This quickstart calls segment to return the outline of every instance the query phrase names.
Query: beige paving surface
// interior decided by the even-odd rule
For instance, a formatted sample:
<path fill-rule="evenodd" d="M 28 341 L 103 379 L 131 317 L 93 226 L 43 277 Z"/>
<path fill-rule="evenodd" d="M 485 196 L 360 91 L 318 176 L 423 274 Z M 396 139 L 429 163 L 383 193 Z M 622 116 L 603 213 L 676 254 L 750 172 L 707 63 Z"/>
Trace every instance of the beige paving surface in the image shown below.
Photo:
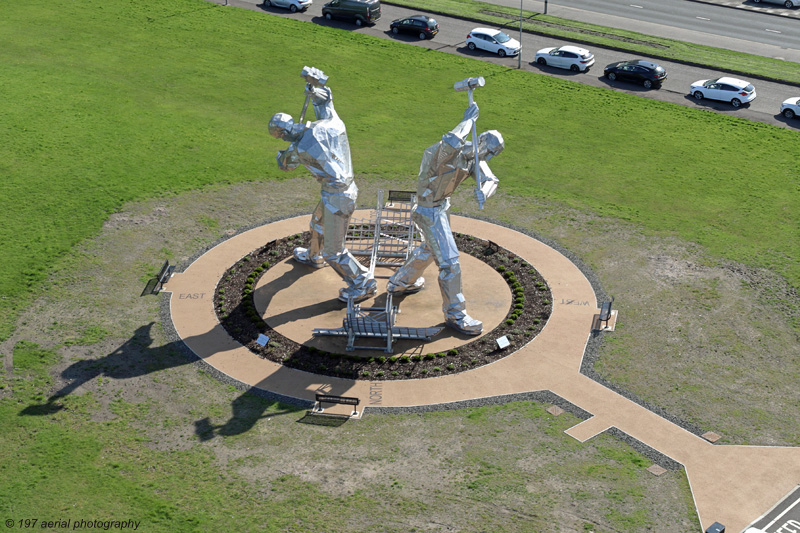
<path fill-rule="evenodd" d="M 321 376 L 291 369 L 259 358 L 230 338 L 215 319 L 212 296 L 215 286 L 227 267 L 256 248 L 274 239 L 306 230 L 308 217 L 296 217 L 256 228 L 221 243 L 193 263 L 184 273 L 176 274 L 164 289 L 171 292 L 170 307 L 174 327 L 187 346 L 207 363 L 239 382 L 281 394 L 313 401 L 315 392 L 360 397 L 363 407 L 424 405 L 542 390 L 549 390 L 594 415 L 566 432 L 583 442 L 613 426 L 684 465 L 704 530 L 715 521 L 725 524 L 729 531 L 741 531 L 800 482 L 800 448 L 721 446 L 712 444 L 580 374 L 579 369 L 598 306 L 593 289 L 581 272 L 563 255 L 539 241 L 509 229 L 473 219 L 453 217 L 453 230 L 496 242 L 534 265 L 551 287 L 554 302 L 553 313 L 541 334 L 517 352 L 492 364 L 459 374 L 419 380 L 391 381 L 356 381 Z M 469 310 L 478 316 L 481 310 L 478 305 Z"/>

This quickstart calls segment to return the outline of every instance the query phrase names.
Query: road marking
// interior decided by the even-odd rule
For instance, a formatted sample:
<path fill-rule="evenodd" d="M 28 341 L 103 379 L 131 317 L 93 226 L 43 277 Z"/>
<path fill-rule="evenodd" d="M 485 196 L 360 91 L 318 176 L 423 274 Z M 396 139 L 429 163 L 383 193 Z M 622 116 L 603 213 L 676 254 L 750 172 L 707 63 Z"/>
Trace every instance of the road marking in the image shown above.
<path fill-rule="evenodd" d="M 696 17 L 696 19 L 708 21 L 712 20 L 711 19 L 703 17 L 698 17 L 700 16 Z"/>
<path fill-rule="evenodd" d="M 630 5 L 630 7 L 636 8 L 643 9 L 643 6 L 635 5 Z"/>
<path fill-rule="evenodd" d="M 783 517 L 800 503 L 800 497 L 792 503 L 781 513 L 777 516 L 769 523 L 763 528 L 765 531 Z M 791 520 L 789 522 L 795 522 L 797 521 Z M 785 525 L 789 525 L 788 521 Z M 783 529 L 783 525 L 782 527 L 778 529 Z"/>
<path fill-rule="evenodd" d="M 777 30 L 767 29 L 765 29 L 765 31 L 774 33 L 781 34 L 782 32 Z"/>

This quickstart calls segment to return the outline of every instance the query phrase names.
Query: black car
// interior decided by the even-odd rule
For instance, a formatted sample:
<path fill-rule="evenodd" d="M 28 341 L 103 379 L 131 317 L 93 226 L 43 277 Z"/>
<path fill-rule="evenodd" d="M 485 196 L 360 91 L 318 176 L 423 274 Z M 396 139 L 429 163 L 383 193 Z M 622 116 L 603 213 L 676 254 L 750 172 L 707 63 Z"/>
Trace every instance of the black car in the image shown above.
<path fill-rule="evenodd" d="M 610 81 L 619 80 L 640 83 L 647 89 L 654 87 L 659 88 L 663 82 L 667 79 L 667 73 L 665 69 L 659 65 L 645 60 L 632 60 L 613 63 L 605 67 L 604 72 L 605 77 Z"/>
<path fill-rule="evenodd" d="M 414 15 L 409 17 L 395 20 L 390 25 L 391 31 L 395 34 L 402 32 L 416 34 L 421 40 L 430 39 L 439 31 L 439 25 L 435 19 L 422 15 Z"/>

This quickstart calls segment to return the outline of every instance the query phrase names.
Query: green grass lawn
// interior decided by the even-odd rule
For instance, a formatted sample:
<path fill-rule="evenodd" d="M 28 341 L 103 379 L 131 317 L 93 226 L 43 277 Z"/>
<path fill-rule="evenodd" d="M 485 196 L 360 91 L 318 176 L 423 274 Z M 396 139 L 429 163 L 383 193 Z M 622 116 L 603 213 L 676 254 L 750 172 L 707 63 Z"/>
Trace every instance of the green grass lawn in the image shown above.
<path fill-rule="evenodd" d="M 130 200 L 236 181 L 282 179 L 272 157 L 283 144 L 267 136 L 266 121 L 276 110 L 298 114 L 303 98 L 299 70 L 308 63 L 328 72 L 340 114 L 347 122 L 358 179 L 395 178 L 403 184 L 413 180 L 422 146 L 459 121 L 466 97 L 452 90 L 452 83 L 469 75 L 484 75 L 488 85 L 476 95 L 482 112 L 480 127 L 502 130 L 508 150 L 492 163 L 506 193 L 554 199 L 698 242 L 721 256 L 772 269 L 800 287 L 798 155 L 786 148 L 797 144 L 798 132 L 645 99 L 307 23 L 195 1 L 131 2 L 87 1 L 5 3 L 0 24 L 5 43 L 0 52 L 4 93 L 0 108 L 6 127 L 0 131 L 0 159 L 4 176 L 0 201 L 3 260 L 0 276 L 1 339 L 10 333 L 14 317 L 60 255 L 98 230 L 108 214 Z"/>

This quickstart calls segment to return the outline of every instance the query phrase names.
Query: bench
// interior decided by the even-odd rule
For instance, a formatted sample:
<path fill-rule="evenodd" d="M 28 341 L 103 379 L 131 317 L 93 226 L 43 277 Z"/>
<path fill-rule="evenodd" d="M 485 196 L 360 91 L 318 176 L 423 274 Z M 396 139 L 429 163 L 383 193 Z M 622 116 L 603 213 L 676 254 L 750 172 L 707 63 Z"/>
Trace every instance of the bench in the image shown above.
<path fill-rule="evenodd" d="M 611 316 L 612 312 L 612 305 L 614 300 L 614 296 L 610 301 L 606 301 L 602 303 L 601 309 L 599 317 L 599 322 L 601 323 L 605 322 L 605 327 L 608 327 L 608 322 Z"/>
<path fill-rule="evenodd" d="M 169 265 L 169 260 L 165 260 L 165 261 L 161 268 L 154 278 L 151 278 L 147 283 L 140 296 L 144 296 L 147 294 L 156 294 L 160 292 L 163 287 L 167 282 L 175 269 L 175 266 Z"/>
<path fill-rule="evenodd" d="M 323 413 L 324 409 L 321 403 L 326 403 L 348 405 L 354 406 L 354 410 L 350 416 L 357 416 L 359 412 L 355 409 L 360 403 L 359 398 L 353 397 L 348 397 L 316 393 L 316 405 L 313 412 L 319 414 Z"/>

